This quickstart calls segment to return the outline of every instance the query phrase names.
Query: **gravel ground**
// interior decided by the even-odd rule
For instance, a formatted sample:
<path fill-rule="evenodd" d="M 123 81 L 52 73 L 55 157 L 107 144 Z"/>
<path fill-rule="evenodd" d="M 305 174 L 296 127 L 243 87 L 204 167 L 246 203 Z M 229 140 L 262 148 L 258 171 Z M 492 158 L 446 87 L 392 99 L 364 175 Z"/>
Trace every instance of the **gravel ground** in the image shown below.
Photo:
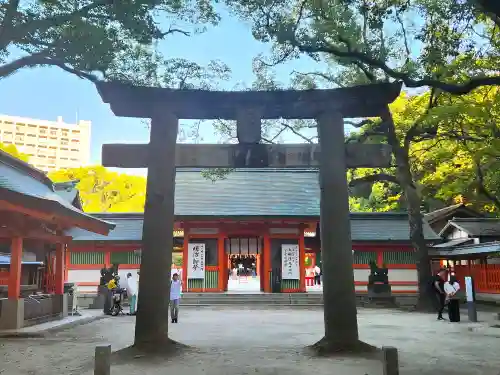
<path fill-rule="evenodd" d="M 295 310 L 287 308 L 264 309 L 208 308 L 202 309 L 186 308 L 181 310 L 180 323 L 171 326 L 171 338 L 197 348 L 169 359 L 132 359 L 113 366 L 112 375 L 152 374 L 223 375 L 257 374 L 264 375 L 278 374 L 297 375 L 301 374 L 330 375 L 382 375 L 381 362 L 374 360 L 347 358 L 312 358 L 305 353 L 302 348 L 320 339 L 323 331 L 323 314 L 321 310 Z M 366 310 L 359 310 L 360 335 L 362 340 L 377 346 L 388 345 L 398 347 L 400 354 L 401 375 L 418 375 L 498 375 L 500 371 L 500 329 L 488 328 L 483 324 L 437 322 L 433 315 L 382 310 Z M 131 344 L 133 340 L 134 318 L 130 317 L 108 318 L 60 332 L 43 339 L 5 339 L 0 341 L 0 373 L 7 375 L 55 375 L 92 374 L 94 346 L 104 343 L 111 343 L 115 351 Z"/>

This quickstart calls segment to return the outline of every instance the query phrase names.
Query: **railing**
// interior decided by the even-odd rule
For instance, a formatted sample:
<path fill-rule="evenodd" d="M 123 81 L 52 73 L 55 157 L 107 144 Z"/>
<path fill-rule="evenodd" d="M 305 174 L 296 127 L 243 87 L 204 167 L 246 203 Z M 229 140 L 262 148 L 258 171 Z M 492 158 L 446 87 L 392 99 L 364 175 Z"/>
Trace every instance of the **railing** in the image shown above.
<path fill-rule="evenodd" d="M 481 265 L 459 266 L 455 266 L 454 269 L 455 274 L 461 284 L 464 285 L 464 280 L 465 276 L 471 276 L 473 277 L 475 289 L 477 293 L 485 293 L 500 294 L 500 264 L 495 264 L 493 265 Z"/>
<path fill-rule="evenodd" d="M 3 271 L 1 271 L 0 274 L 0 285 L 8 285 L 9 279 L 9 272 Z"/>

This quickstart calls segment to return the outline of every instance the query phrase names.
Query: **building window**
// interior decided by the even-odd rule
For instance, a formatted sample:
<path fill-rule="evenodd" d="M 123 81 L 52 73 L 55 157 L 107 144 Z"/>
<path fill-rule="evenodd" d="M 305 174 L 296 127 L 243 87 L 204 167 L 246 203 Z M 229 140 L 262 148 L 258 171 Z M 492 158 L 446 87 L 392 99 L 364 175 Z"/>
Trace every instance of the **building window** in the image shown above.
<path fill-rule="evenodd" d="M 62 135 L 63 137 L 67 137 L 68 136 L 68 132 L 66 131 L 62 131 Z"/>
<path fill-rule="evenodd" d="M 61 141 L 61 145 L 68 145 L 68 141 Z"/>

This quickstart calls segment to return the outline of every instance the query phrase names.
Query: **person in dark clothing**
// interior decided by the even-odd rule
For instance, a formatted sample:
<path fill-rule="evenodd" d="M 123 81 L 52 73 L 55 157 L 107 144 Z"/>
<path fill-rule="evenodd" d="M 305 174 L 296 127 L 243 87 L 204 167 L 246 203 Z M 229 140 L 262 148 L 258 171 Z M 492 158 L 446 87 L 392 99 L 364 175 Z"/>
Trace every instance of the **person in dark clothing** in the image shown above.
<path fill-rule="evenodd" d="M 441 269 L 432 279 L 431 289 L 434 295 L 435 307 L 437 311 L 438 315 L 437 320 L 445 320 L 442 315 L 445 305 L 446 298 L 446 294 L 444 290 L 445 279 L 446 275 L 446 269 Z"/>

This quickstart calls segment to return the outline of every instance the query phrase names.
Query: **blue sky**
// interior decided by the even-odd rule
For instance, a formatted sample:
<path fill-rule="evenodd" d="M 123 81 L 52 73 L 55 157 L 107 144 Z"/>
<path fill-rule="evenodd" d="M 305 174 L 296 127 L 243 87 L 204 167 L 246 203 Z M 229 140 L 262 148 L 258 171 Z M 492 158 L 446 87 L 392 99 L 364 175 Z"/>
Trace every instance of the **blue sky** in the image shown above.
<path fill-rule="evenodd" d="M 57 116 L 62 116 L 66 122 L 74 123 L 77 118 L 92 121 L 91 163 L 100 163 L 101 147 L 103 143 L 110 143 L 119 141 L 140 143 L 148 141 L 149 131 L 141 120 L 115 117 L 107 105 L 102 103 L 93 84 L 55 68 L 45 68 L 25 69 L 5 79 L 0 80 L 0 92 L 2 93 L 0 103 L 0 113 L 10 115 L 50 120 L 56 120 Z M 269 52 L 269 46 L 254 40 L 251 34 L 250 26 L 224 12 L 222 21 L 217 27 L 213 27 L 203 34 L 187 37 L 179 35 L 172 37 L 159 48 L 168 57 L 177 57 L 186 58 L 203 65 L 214 59 L 220 59 L 232 69 L 232 79 L 223 86 L 231 87 L 241 83 L 250 85 L 254 79 L 252 71 L 252 59 L 260 53 Z M 278 79 L 286 81 L 293 69 L 304 71 L 313 70 L 316 64 L 305 56 L 279 69 Z M 219 137 L 214 135 L 210 125 L 202 129 L 203 142 L 216 143 Z"/>

